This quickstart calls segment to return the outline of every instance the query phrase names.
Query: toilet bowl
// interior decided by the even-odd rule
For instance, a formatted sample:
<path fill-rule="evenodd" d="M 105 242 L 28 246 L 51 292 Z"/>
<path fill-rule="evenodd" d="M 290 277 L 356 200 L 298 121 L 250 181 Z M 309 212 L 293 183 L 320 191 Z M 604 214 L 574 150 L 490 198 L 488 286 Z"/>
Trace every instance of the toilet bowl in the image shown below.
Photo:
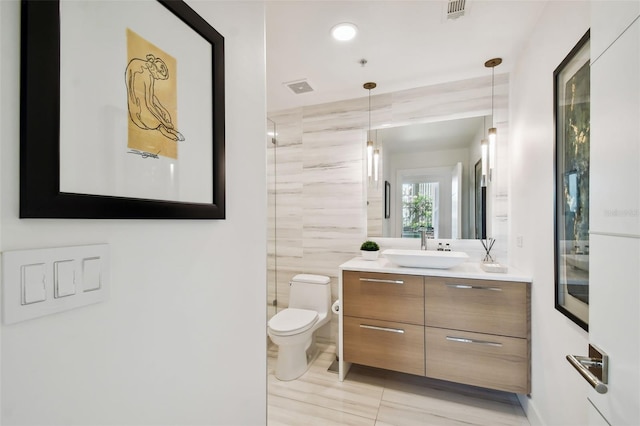
<path fill-rule="evenodd" d="M 275 375 L 277 379 L 286 381 L 296 379 L 305 373 L 317 352 L 315 342 L 315 331 L 330 321 L 331 295 L 330 277 L 307 274 L 298 274 L 290 281 L 289 307 L 279 312 L 269 320 L 267 330 L 272 342 L 278 346 L 278 354 Z"/>

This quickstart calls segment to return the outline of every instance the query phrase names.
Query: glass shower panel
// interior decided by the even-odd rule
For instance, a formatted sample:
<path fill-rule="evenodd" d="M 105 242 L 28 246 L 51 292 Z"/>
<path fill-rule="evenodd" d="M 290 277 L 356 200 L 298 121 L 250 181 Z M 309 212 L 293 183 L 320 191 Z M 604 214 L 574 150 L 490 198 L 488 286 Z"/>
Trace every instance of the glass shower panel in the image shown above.
<path fill-rule="evenodd" d="M 266 134 L 267 164 L 268 218 L 267 227 L 267 284 L 268 288 L 267 295 L 267 308 L 268 318 L 271 318 L 277 312 L 277 250 L 276 243 L 277 239 L 276 214 L 277 209 L 276 196 L 276 152 L 277 148 L 276 133 L 276 123 L 267 118 L 266 122 L 267 136 Z"/>

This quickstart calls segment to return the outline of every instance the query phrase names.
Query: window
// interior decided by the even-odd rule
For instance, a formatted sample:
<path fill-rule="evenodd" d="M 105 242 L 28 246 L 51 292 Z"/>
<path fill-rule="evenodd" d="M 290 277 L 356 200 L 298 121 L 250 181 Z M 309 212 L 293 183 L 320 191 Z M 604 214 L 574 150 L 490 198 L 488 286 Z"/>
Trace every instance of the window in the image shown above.
<path fill-rule="evenodd" d="M 438 190 L 439 184 L 435 182 L 402 183 L 402 238 L 416 238 L 420 237 L 419 231 L 423 228 L 427 230 L 427 236 L 430 238 L 437 238 L 438 218 Z"/>

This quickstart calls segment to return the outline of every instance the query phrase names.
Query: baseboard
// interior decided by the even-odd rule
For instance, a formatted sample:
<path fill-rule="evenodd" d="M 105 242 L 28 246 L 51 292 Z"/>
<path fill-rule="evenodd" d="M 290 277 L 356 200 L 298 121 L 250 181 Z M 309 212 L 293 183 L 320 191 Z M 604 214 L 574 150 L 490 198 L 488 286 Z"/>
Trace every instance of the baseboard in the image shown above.
<path fill-rule="evenodd" d="M 546 426 L 541 417 L 535 403 L 533 401 L 529 395 L 516 394 L 531 426 Z"/>

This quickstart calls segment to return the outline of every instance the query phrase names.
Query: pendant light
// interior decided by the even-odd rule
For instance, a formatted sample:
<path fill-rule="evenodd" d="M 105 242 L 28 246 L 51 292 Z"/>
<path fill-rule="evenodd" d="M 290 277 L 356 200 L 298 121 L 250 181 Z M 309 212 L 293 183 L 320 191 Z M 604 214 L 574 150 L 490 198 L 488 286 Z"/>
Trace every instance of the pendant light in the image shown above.
<path fill-rule="evenodd" d="M 492 171 L 495 165 L 495 155 L 497 134 L 497 130 L 495 126 L 494 113 L 494 77 L 495 67 L 502 63 L 502 58 L 494 58 L 485 62 L 485 67 L 492 69 L 492 81 L 491 85 L 492 89 L 491 96 L 491 113 L 492 127 L 488 131 L 488 177 L 490 181 L 492 178 Z"/>
<path fill-rule="evenodd" d="M 488 156 L 489 144 L 487 138 L 481 138 L 481 180 L 480 184 L 483 189 L 487 186 L 488 174 Z M 483 135 L 486 130 L 486 115 L 483 119 Z"/>
<path fill-rule="evenodd" d="M 376 163 L 375 166 L 375 179 L 377 182 L 377 161 L 379 161 L 379 150 L 375 149 L 375 154 L 374 152 L 374 144 L 371 137 L 371 89 L 373 89 L 377 86 L 375 82 L 368 82 L 363 85 L 363 88 L 369 91 L 368 100 L 368 120 L 369 122 L 367 136 L 367 174 L 369 179 L 371 179 L 373 175 L 374 162 Z M 375 155 L 375 160 L 374 159 L 374 153 Z"/>
<path fill-rule="evenodd" d="M 376 147 L 374 150 L 373 157 L 373 176 L 376 183 L 378 182 L 379 168 L 380 152 L 379 148 Z M 376 141 L 378 140 L 377 129 L 376 131 Z"/>
<path fill-rule="evenodd" d="M 488 141 L 485 137 L 481 141 L 481 187 L 487 187 L 488 161 Z"/>

